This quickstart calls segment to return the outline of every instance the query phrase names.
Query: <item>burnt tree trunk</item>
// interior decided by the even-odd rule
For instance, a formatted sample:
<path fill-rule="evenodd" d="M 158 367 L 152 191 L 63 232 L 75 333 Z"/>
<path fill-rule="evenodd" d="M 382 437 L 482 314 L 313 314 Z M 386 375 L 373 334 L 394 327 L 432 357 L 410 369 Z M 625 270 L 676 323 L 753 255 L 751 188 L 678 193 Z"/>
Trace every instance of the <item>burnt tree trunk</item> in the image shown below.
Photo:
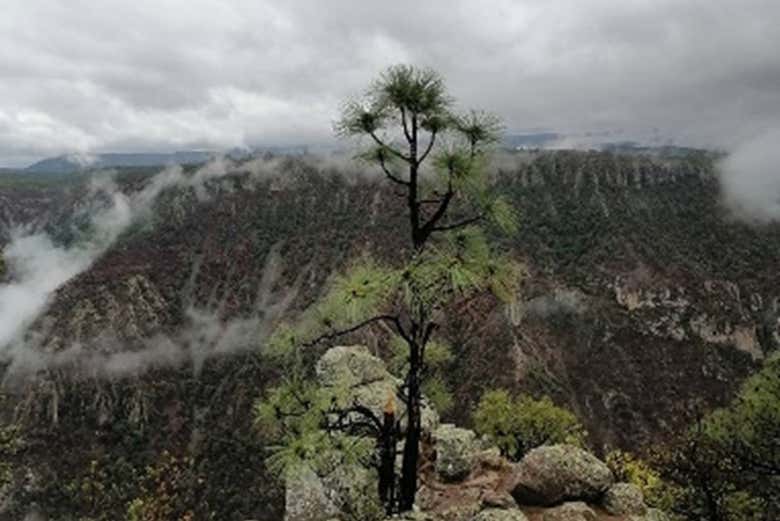
<path fill-rule="evenodd" d="M 421 435 L 421 404 L 420 371 L 422 362 L 420 354 L 420 348 L 415 342 L 410 348 L 410 367 L 408 375 L 408 385 L 406 398 L 407 418 L 407 425 L 401 472 L 399 507 L 402 512 L 412 510 L 415 500 L 417 488 L 417 475 L 419 459 L 419 447 Z"/>
<path fill-rule="evenodd" d="M 385 409 L 384 414 L 380 442 L 380 454 L 379 477 L 378 488 L 380 499 L 385 507 L 386 514 L 391 515 L 395 513 L 396 499 L 396 479 L 395 468 L 396 452 L 397 432 L 395 416 L 395 409 L 392 396 Z"/>

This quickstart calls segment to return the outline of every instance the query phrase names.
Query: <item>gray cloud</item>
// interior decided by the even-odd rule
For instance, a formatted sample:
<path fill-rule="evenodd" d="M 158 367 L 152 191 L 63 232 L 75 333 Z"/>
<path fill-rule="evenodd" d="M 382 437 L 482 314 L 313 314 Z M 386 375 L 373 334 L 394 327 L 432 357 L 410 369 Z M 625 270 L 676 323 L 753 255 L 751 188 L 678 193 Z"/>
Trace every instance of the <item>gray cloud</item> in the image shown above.
<path fill-rule="evenodd" d="M 764 223 L 772 221 L 780 222 L 780 129 L 774 129 L 738 145 L 719 165 L 718 171 L 720 179 L 720 184 L 724 202 L 737 218 L 756 223 Z"/>
<path fill-rule="evenodd" d="M 616 130 L 628 136 L 652 134 L 689 144 L 729 146 L 780 121 L 780 56 L 780 33 L 771 24 L 780 17 L 780 4 L 773 0 L 639 0 L 628 2 L 570 0 L 385 2 L 381 3 L 341 0 L 314 2 L 187 0 L 72 0 L 6 0 L 0 20 L 0 160 L 19 163 L 53 153 L 233 146 L 328 141 L 340 99 L 360 91 L 385 65 L 401 61 L 434 66 L 445 75 L 453 93 L 467 106 L 480 106 L 503 115 L 509 129 Z"/>
<path fill-rule="evenodd" d="M 0 357 L 25 345 L 20 339 L 27 328 L 45 309 L 52 294 L 70 279 L 89 268 L 96 259 L 107 250 L 128 227 L 151 213 L 154 202 L 161 193 L 170 187 L 183 187 L 192 189 L 199 198 L 206 197 L 204 185 L 210 180 L 224 176 L 228 171 L 230 163 L 219 159 L 203 166 L 191 175 L 185 175 L 180 167 L 167 168 L 154 176 L 142 190 L 129 194 L 122 193 L 109 178 L 96 178 L 91 184 L 89 202 L 83 211 L 91 224 L 92 232 L 88 240 L 66 247 L 55 244 L 49 236 L 44 233 L 28 234 L 24 228 L 13 231 L 11 243 L 4 250 L 10 273 L 10 281 L 0 285 Z"/>

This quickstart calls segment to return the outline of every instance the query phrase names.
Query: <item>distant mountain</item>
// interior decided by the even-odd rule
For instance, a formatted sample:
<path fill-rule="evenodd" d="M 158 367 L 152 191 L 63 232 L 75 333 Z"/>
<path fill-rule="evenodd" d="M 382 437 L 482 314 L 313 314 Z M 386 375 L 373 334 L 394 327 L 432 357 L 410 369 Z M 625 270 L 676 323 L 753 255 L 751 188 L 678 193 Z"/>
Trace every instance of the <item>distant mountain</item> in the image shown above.
<path fill-rule="evenodd" d="M 551 132 L 543 132 L 539 133 L 508 134 L 504 138 L 504 144 L 511 148 L 542 148 L 555 142 L 562 138 L 562 134 Z"/>
<path fill-rule="evenodd" d="M 24 169 L 26 172 L 51 174 L 77 172 L 99 168 L 163 166 L 173 164 L 196 164 L 208 161 L 215 153 L 204 151 L 180 151 L 172 153 L 110 153 L 91 156 L 67 155 L 44 159 Z"/>
<path fill-rule="evenodd" d="M 254 172 L 241 167 L 204 187 L 205 198 L 186 185 L 163 192 L 146 217 L 130 228 L 84 272 L 65 283 L 48 300 L 45 314 L 30 327 L 30 353 L 63 353 L 61 360 L 85 360 L 87 366 L 32 374 L 0 400 L 0 418 L 20 418 L 2 426 L 22 439 L 21 450 L 3 440 L 3 464 L 12 469 L 3 491 L 3 505 L 20 505 L 21 515 L 0 513 L 0 519 L 22 519 L 31 503 L 54 519 L 125 519 L 131 498 L 152 498 L 149 486 L 163 487 L 193 509 L 192 519 L 283 519 L 284 491 L 265 464 L 265 438 L 252 424 L 255 399 L 280 377 L 259 358 L 264 336 L 276 322 L 297 318 L 354 259 L 366 254 L 381 262 L 395 263 L 406 246 L 404 214 L 395 210 L 393 190 L 371 176 L 339 175 L 333 164 L 306 157 L 281 160 L 274 171 Z M 502 251 L 527 266 L 516 306 L 508 307 L 486 296 L 442 310 L 440 335 L 455 351 L 444 381 L 458 404 L 442 419 L 465 425 L 483 389 L 493 387 L 550 398 L 574 411 L 586 427 L 591 446 L 640 452 L 681 432 L 702 412 L 723 404 L 763 357 L 780 350 L 780 271 L 780 226 L 756 227 L 735 221 L 722 208 L 713 154 L 694 151 L 680 158 L 641 153 L 545 151 L 519 152 L 495 174 L 495 189 L 522 213 L 521 227 L 501 240 Z M 46 175 L 28 175 L 35 183 L 0 183 L 0 245 L 18 226 L 43 231 L 65 246 L 91 232 L 83 220 L 89 192 L 77 186 L 89 176 L 69 176 L 70 183 L 42 183 Z M 138 173 L 119 172 L 115 184 L 130 196 L 143 186 Z M 379 328 L 347 341 L 372 343 L 380 351 L 387 333 Z M 103 380 L 96 368 L 115 353 L 117 377 Z M 0 378 L 9 383 L 8 363 L 0 359 Z"/>
<path fill-rule="evenodd" d="M 262 146 L 250 150 L 236 148 L 228 150 L 214 151 L 179 151 L 168 153 L 107 153 L 91 155 L 69 154 L 43 159 L 23 169 L 13 169 L 13 171 L 41 174 L 66 174 L 106 168 L 131 168 L 158 167 L 177 164 L 182 165 L 191 165 L 204 163 L 217 156 L 222 155 L 239 160 L 266 153 L 290 155 L 299 155 L 308 153 L 312 150 L 330 150 L 329 148 L 303 145 L 285 145 L 283 146 Z M 0 169 L 1 173 L 8 169 Z"/>

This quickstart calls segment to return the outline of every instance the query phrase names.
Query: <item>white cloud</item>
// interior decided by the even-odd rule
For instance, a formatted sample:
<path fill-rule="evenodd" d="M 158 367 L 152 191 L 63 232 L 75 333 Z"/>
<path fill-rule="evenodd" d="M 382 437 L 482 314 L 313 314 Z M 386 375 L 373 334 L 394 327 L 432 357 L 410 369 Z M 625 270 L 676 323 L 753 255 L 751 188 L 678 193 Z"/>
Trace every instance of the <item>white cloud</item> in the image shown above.
<path fill-rule="evenodd" d="M 725 202 L 735 215 L 743 219 L 761 222 L 780 221 L 780 128 L 765 132 L 737 146 L 733 152 L 721 162 L 719 170 L 722 190 Z"/>
<path fill-rule="evenodd" d="M 772 25 L 780 16 L 780 4 L 772 0 L 636 0 L 617 3 L 605 0 L 448 1 L 367 3 L 356 0 L 311 1 L 121 0 L 5 0 L 0 21 L 0 159 L 60 153 L 244 145 L 329 140 L 340 99 L 360 91 L 385 65 L 401 61 L 434 66 L 445 75 L 453 92 L 465 105 L 485 107 L 502 115 L 510 129 L 549 128 L 580 131 L 623 128 L 630 132 L 654 128 L 688 143 L 727 146 L 780 119 L 780 57 L 780 32 Z"/>

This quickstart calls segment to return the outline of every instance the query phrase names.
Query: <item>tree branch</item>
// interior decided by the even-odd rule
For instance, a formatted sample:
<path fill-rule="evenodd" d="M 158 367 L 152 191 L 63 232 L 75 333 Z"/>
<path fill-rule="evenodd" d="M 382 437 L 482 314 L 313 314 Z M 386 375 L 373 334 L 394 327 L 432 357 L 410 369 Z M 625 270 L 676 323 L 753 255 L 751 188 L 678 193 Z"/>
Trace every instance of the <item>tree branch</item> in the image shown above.
<path fill-rule="evenodd" d="M 371 432 L 376 433 L 380 432 L 382 428 L 382 424 L 378 417 L 368 407 L 355 403 L 349 408 L 337 411 L 332 410 L 329 414 L 338 414 L 338 417 L 334 423 L 328 425 L 329 430 L 345 430 L 352 429 L 363 426 L 368 428 Z M 349 421 L 349 415 L 357 414 L 366 419 L 363 421 L 353 419 Z"/>
<path fill-rule="evenodd" d="M 394 324 L 400 324 L 396 316 L 389 315 L 378 315 L 363 321 L 348 328 L 341 330 L 333 331 L 321 335 L 308 342 L 302 344 L 302 347 L 312 347 L 323 341 L 331 340 L 350 333 L 355 332 L 371 324 L 382 321 L 388 321 Z"/>
<path fill-rule="evenodd" d="M 387 145 L 377 136 L 375 132 L 371 131 L 373 132 L 368 132 L 369 136 L 381 147 L 382 147 L 392 154 L 409 163 L 411 160 L 409 157 L 403 154 L 399 151 Z"/>
<path fill-rule="evenodd" d="M 343 330 L 333 331 L 321 335 L 308 342 L 301 344 L 304 348 L 312 347 L 323 341 L 334 339 L 347 334 L 355 332 L 374 323 L 383 321 L 388 322 L 393 325 L 396 331 L 405 341 L 410 342 L 412 341 L 409 335 L 405 330 L 399 318 L 393 315 L 379 315 L 374 317 L 370 318 Z"/>
<path fill-rule="evenodd" d="M 422 163 L 424 161 L 431 151 L 434 145 L 435 139 L 437 134 L 436 131 L 432 131 L 431 134 L 430 140 L 425 150 L 421 156 L 418 163 Z"/>
<path fill-rule="evenodd" d="M 483 219 L 484 215 L 480 214 L 467 219 L 465 219 L 460 221 L 439 226 L 434 226 L 431 231 L 445 231 L 467 226 Z"/>
<path fill-rule="evenodd" d="M 379 159 L 379 163 L 387 178 L 396 183 L 405 186 L 409 186 L 410 183 L 396 176 L 388 169 L 384 158 L 380 154 Z"/>
<path fill-rule="evenodd" d="M 411 144 L 412 140 L 412 136 L 409 131 L 407 121 L 405 108 L 401 105 L 400 109 L 402 117 L 402 121 L 403 129 L 405 136 L 408 142 Z"/>

